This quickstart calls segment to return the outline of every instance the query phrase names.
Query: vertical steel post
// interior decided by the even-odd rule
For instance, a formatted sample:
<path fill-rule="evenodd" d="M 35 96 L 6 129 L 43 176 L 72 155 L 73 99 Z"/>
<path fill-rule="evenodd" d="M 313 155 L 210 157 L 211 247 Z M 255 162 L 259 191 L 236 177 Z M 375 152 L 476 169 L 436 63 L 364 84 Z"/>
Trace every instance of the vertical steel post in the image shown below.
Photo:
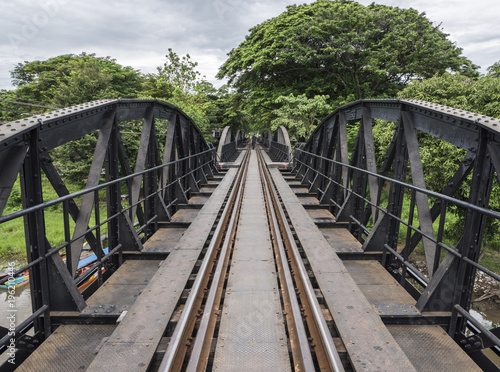
<path fill-rule="evenodd" d="M 47 249 L 46 242 L 44 212 L 43 210 L 39 210 L 28 215 L 24 216 L 24 222 L 26 246 L 28 263 L 32 262 L 42 257 L 41 262 L 30 269 L 30 283 L 33 313 L 44 305 L 49 306 L 44 317 L 39 317 L 35 322 L 35 333 L 41 332 L 42 338 L 46 338 L 51 334 L 49 285 L 48 264 L 45 254 Z M 21 177 L 22 203 L 24 209 L 43 203 L 39 140 L 39 128 L 36 128 L 27 134 L 28 151 L 20 173 Z"/>
<path fill-rule="evenodd" d="M 118 153 L 119 155 L 119 130 L 117 121 L 115 118 L 107 149 L 105 166 L 106 164 L 106 181 L 112 181 L 119 178 Z M 120 212 L 122 208 L 121 203 L 121 192 L 119 183 L 118 183 L 111 186 L 106 189 L 107 199 L 107 212 L 108 216 L 115 215 Z M 108 247 L 111 250 L 118 246 L 119 242 L 119 221 L 117 217 L 108 221 Z M 118 266 L 123 263 L 122 253 L 122 249 L 118 249 L 118 255 L 113 255 L 114 264 Z"/>

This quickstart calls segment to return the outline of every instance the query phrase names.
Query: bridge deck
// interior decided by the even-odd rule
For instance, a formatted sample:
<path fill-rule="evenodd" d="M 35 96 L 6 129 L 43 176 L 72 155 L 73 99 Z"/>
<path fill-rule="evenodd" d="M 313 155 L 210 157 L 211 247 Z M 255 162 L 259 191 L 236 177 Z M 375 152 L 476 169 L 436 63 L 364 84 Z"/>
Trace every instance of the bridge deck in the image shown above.
<path fill-rule="evenodd" d="M 265 216 L 266 212 L 260 177 L 257 165 L 257 155 L 252 152 L 247 176 L 238 229 L 231 263 L 214 363 L 214 371 L 291 371 L 284 324 L 281 308 L 277 278 L 269 229 Z"/>
<path fill-rule="evenodd" d="M 316 291 L 322 302 L 336 345 L 344 350 L 354 370 L 422 371 L 437 370 L 476 371 L 478 367 L 438 325 L 423 325 L 426 315 L 416 310 L 415 301 L 381 265 L 373 254 L 363 254 L 360 244 L 342 226 L 336 225 L 334 217 L 294 179 L 273 167 L 271 175 L 283 199 L 297 238 L 304 250 L 305 260 L 314 276 Z M 189 283 L 199 264 L 199 258 L 236 173 L 235 167 L 229 169 L 217 188 L 207 187 L 189 201 L 194 204 L 204 203 L 202 208 L 181 208 L 173 220 L 184 223 L 187 228 L 174 224 L 160 229 L 145 245 L 140 260 L 129 260 L 89 299 L 82 319 L 89 319 L 93 311 L 100 315 L 107 310 L 112 324 L 82 324 L 62 325 L 20 366 L 19 371 L 79 370 L 98 371 L 106 370 L 139 371 L 154 370 L 169 340 L 168 324 L 175 324 L 189 289 Z M 291 370 L 271 243 L 255 156 L 252 152 L 238 228 L 213 360 L 213 370 Z M 165 260 L 147 259 L 152 252 L 168 255 Z M 119 324 L 114 324 L 114 319 L 125 310 L 126 314 Z"/>

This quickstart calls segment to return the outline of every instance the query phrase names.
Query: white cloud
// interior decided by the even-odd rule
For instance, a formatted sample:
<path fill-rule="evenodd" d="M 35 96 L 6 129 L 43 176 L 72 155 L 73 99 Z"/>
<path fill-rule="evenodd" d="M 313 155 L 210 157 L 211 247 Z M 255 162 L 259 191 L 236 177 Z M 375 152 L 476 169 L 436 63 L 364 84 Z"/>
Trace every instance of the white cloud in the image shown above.
<path fill-rule="evenodd" d="M 131 0 L 110 0 L 103 2 L 96 0 L 18 0 L 3 3 L 0 17 L 0 88 L 10 88 L 10 72 L 18 62 L 47 59 L 61 54 L 86 52 L 115 58 L 121 65 L 129 65 L 144 72 L 151 72 L 164 63 L 167 50 L 171 48 L 180 55 L 189 53 L 194 61 L 199 62 L 199 70 L 211 82 L 221 85 L 215 78 L 218 68 L 226 60 L 226 54 L 241 43 L 250 28 L 284 11 L 294 1 L 286 0 L 269 1 L 259 0 L 188 0 L 181 2 L 170 0 L 145 0 L 139 3 Z M 452 0 L 445 2 L 433 0 L 382 0 L 377 3 L 424 11 L 435 24 L 441 23 L 443 29 L 457 45 L 463 48 L 463 53 L 484 70 L 499 59 L 500 28 L 497 20 L 499 13 L 496 0 Z M 359 0 L 362 4 L 369 5 L 373 0 Z"/>

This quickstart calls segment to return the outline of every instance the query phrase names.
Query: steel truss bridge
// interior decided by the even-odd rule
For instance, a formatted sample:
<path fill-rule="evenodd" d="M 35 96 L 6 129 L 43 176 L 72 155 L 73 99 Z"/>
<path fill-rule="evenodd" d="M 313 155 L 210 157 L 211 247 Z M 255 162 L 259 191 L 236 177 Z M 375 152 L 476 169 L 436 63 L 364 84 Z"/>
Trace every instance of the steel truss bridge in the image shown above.
<path fill-rule="evenodd" d="M 499 370 L 492 360 L 500 353 L 499 329 L 487 329 L 469 313 L 477 272 L 499 281 L 500 276 L 478 264 L 486 229 L 497 226 L 500 213 L 491 209 L 492 188 L 500 176 L 500 120 L 426 102 L 410 100 L 362 100 L 338 108 L 321 122 L 307 142 L 291 146 L 285 127 L 265 134 L 253 151 L 240 131 L 225 127 L 217 149 L 207 143 L 193 121 L 177 107 L 157 100 L 107 100 L 92 102 L 0 125 L 0 227 L 18 223 L 25 231 L 27 265 L 16 270 L 15 277 L 29 270 L 32 314 L 0 330 L 0 347 L 7 359 L 1 370 L 37 371 L 70 370 L 170 371 L 227 370 L 285 371 L 342 370 L 368 371 Z M 95 143 L 84 190 L 71 194 L 54 162 L 54 150 L 84 138 L 93 138 Z M 426 188 L 423 142 L 462 148 L 463 157 L 450 179 L 443 180 L 441 193 Z M 13 196 L 22 198 L 22 210 L 4 212 Z M 138 128 L 134 145 L 122 135 L 129 127 Z M 46 217 L 55 211 L 58 219 L 56 234 Z M 445 233 L 453 227 L 461 238 L 451 243 Z M 43 197 L 49 187 L 60 197 L 48 201 Z M 96 258 L 81 269 L 82 257 L 92 254 Z M 375 128 L 388 139 L 384 147 L 374 133 Z M 13 290 L 11 278 L 1 280 Z M 415 266 L 415 257 L 426 264 Z"/>

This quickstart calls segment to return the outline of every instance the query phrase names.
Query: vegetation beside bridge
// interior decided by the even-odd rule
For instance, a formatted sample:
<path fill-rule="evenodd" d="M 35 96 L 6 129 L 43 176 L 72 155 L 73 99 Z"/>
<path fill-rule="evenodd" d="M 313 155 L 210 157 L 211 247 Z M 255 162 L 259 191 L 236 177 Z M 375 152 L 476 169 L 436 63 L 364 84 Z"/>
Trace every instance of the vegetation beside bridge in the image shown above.
<path fill-rule="evenodd" d="M 352 1 L 333 1 L 319 0 L 309 5 L 290 6 L 284 13 L 252 28 L 244 41 L 229 53 L 227 61 L 220 67 L 218 78 L 228 78 L 229 84 L 217 89 L 198 72 L 196 63 L 189 55 L 180 56 L 171 49 L 167 50 L 165 63 L 154 73 L 145 74 L 132 67 L 124 67 L 111 57 L 99 57 L 93 54 L 63 55 L 43 61 L 27 61 L 13 67 L 12 80 L 16 90 L 0 91 L 0 121 L 5 122 L 62 107 L 104 98 L 155 98 L 165 100 L 183 109 L 209 137 L 212 130 L 228 125 L 250 132 L 263 132 L 283 124 L 297 141 L 308 137 L 323 116 L 339 105 L 363 98 L 384 98 L 393 97 L 421 99 L 500 118 L 500 61 L 490 67 L 487 74 L 481 76 L 474 65 L 438 26 L 433 25 L 424 14 L 413 10 L 375 4 L 364 6 Z M 463 155 L 463 150 L 431 138 L 422 138 L 422 158 L 428 189 L 439 191 L 437 186 L 453 174 Z M 61 172 L 76 188 L 84 183 L 91 159 L 87 149 L 95 145 L 96 137 L 89 135 L 79 140 L 56 149 L 53 155 Z M 137 152 L 139 136 L 135 134 L 142 123 L 130 122 L 122 129 L 130 155 Z M 383 154 L 391 139 L 385 136 L 387 123 L 378 121 L 373 124 L 377 149 Z M 500 249 L 498 226 L 491 225 L 486 244 L 496 250 Z M 500 210 L 500 189 L 494 184 L 491 209 Z M 15 247 L 2 245 L 3 254 L 24 250 L 23 236 Z M 13 193 L 9 209 L 13 210 L 22 208 Z M 1 230 L 2 235 L 11 235 L 11 231 Z M 468 190 L 461 190 L 462 197 L 466 198 Z M 453 227 L 448 236 L 453 240 Z"/>

